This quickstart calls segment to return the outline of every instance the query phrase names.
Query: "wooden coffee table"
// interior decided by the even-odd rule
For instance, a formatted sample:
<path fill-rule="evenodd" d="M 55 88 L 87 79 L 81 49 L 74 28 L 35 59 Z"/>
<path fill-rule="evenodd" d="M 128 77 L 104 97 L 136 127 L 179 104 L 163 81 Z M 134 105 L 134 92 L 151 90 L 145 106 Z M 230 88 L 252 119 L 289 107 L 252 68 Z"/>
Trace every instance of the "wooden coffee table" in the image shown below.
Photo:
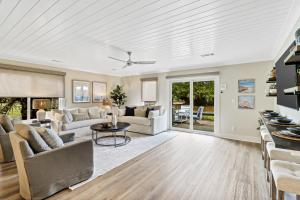
<path fill-rule="evenodd" d="M 95 142 L 95 144 L 103 146 L 116 146 L 114 147 L 122 146 L 128 144 L 131 140 L 132 139 L 128 136 L 126 134 L 130 125 L 129 123 L 123 122 L 118 122 L 115 127 L 114 125 L 113 127 L 112 123 L 101 123 L 95 124 L 90 127 L 92 131 L 92 138 Z M 115 141 L 112 143 L 105 144 L 100 142 L 111 138 Z M 103 133 L 106 132 L 111 132 L 112 134 L 113 135 L 103 136 L 97 136 L 101 134 L 99 133 Z M 124 142 L 117 142 L 117 138 L 123 138 L 124 140 Z M 124 134 L 121 135 L 116 133 L 119 132 Z"/>

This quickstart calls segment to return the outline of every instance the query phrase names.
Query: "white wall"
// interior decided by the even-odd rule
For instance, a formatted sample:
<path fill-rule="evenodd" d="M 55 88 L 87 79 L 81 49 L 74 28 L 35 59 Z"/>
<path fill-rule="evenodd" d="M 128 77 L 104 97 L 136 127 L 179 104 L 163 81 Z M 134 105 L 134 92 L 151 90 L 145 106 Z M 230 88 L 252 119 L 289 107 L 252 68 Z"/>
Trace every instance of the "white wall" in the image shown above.
<path fill-rule="evenodd" d="M 52 67 L 39 65 L 28 63 L 19 62 L 6 60 L 1 60 L 0 58 L 0 63 L 14 65 L 28 67 L 40 68 L 45 69 L 66 72 L 65 81 L 65 99 L 66 107 L 87 107 L 92 106 L 99 105 L 99 103 L 73 103 L 72 100 L 72 80 L 82 80 L 91 81 L 106 82 L 107 84 L 107 92 L 109 96 L 110 91 L 118 84 L 120 84 L 120 77 L 116 77 L 86 72 L 73 70 L 64 69 L 60 69 Z M 90 94 L 91 96 L 92 94 L 92 90 Z"/>
<path fill-rule="evenodd" d="M 284 52 L 295 39 L 295 32 L 299 27 L 300 29 L 300 18 L 299 18 L 296 23 L 292 30 L 286 39 L 280 50 L 277 54 L 276 59 L 275 57 L 274 62 L 276 62 Z M 297 123 L 300 123 L 300 111 L 298 110 L 293 109 L 286 107 L 278 105 L 277 104 L 276 108 L 281 114 L 288 117 L 292 119 Z"/>
<path fill-rule="evenodd" d="M 258 111 L 266 109 L 273 109 L 274 105 L 274 98 L 270 97 L 266 97 L 266 90 L 268 86 L 266 83 L 267 76 L 274 65 L 272 61 L 267 62 L 263 62 L 244 64 L 211 68 L 191 70 L 181 71 L 141 76 L 125 77 L 122 78 L 122 83 L 128 96 L 127 105 L 142 105 L 141 98 L 141 84 L 140 79 L 147 77 L 158 77 L 159 85 L 159 98 L 158 103 L 168 108 L 168 81 L 165 76 L 174 75 L 178 75 L 202 73 L 216 71 L 220 72 L 220 83 L 224 83 L 227 84 L 227 90 L 222 94 L 220 94 L 220 132 L 217 134 L 223 137 L 252 141 L 257 141 L 259 135 L 256 129 L 258 125 L 257 121 L 258 117 Z M 238 88 L 238 80 L 252 78 L 256 79 L 256 90 L 255 94 L 256 100 L 256 106 L 254 110 L 242 110 L 237 108 Z"/>

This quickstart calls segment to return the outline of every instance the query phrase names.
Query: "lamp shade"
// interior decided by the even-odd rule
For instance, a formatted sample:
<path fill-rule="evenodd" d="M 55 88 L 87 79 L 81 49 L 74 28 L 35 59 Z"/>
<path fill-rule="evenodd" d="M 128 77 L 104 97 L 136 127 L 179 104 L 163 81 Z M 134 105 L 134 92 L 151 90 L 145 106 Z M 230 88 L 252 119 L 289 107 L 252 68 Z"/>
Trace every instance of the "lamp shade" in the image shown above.
<path fill-rule="evenodd" d="M 48 99 L 34 99 L 32 102 L 32 109 L 45 109 L 49 107 L 50 105 L 50 100 Z"/>
<path fill-rule="evenodd" d="M 103 103 L 101 103 L 105 106 L 112 106 L 112 103 L 110 99 L 106 98 L 104 100 L 103 98 Z"/>

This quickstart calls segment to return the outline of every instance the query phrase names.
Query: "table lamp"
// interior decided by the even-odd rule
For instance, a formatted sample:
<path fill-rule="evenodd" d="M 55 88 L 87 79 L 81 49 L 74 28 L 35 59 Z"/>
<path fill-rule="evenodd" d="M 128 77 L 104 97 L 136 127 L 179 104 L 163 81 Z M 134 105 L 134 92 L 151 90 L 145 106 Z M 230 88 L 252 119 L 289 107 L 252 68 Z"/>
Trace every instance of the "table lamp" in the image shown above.
<path fill-rule="evenodd" d="M 111 112 L 112 102 L 109 100 L 111 99 L 105 98 L 102 103 L 103 106 L 106 111 L 108 111 L 109 114 Z"/>
<path fill-rule="evenodd" d="M 48 99 L 34 99 L 32 102 L 32 108 L 34 109 L 38 109 L 38 111 L 36 113 L 37 120 L 40 121 L 45 120 L 46 115 L 46 111 L 44 109 L 48 108 L 50 105 L 50 100 Z"/>

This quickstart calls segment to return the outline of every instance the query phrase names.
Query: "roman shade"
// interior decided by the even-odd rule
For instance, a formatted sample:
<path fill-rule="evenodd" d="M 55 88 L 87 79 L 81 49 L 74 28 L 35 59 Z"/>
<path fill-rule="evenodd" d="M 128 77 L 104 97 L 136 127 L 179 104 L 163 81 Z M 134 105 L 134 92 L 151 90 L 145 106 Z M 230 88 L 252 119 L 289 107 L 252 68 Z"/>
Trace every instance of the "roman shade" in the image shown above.
<path fill-rule="evenodd" d="M 141 79 L 142 83 L 142 101 L 145 102 L 156 102 L 157 100 L 157 78 L 149 78 L 145 79 Z"/>
<path fill-rule="evenodd" d="M 0 82 L 1 88 L 0 93 L 0 97 L 53 97 L 64 98 L 64 92 L 65 84 L 64 86 L 65 78 L 65 72 L 59 72 L 40 69 L 31 68 L 0 64 Z"/>

